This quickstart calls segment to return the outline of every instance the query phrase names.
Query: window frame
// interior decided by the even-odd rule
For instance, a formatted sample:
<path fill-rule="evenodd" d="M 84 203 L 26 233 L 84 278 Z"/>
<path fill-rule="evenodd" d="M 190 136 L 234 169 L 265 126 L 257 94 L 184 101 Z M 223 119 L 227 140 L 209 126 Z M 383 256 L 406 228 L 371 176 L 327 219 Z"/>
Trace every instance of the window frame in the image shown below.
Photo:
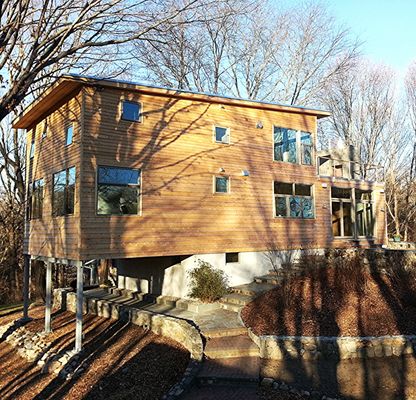
<path fill-rule="evenodd" d="M 225 264 L 233 264 L 240 263 L 240 252 L 226 252 L 225 255 Z M 229 256 L 230 255 L 237 255 L 237 261 L 227 261 L 227 256 Z"/>
<path fill-rule="evenodd" d="M 227 145 L 231 144 L 231 129 L 228 127 L 226 127 L 218 125 L 213 125 L 213 140 L 215 143 Z M 217 128 L 224 129 L 226 130 L 226 134 L 228 137 L 228 141 L 226 142 L 222 141 L 218 141 L 216 138 L 216 130 Z"/>
<path fill-rule="evenodd" d="M 29 185 L 29 195 L 28 193 L 29 201 L 29 212 L 28 219 L 31 220 L 42 219 L 43 217 L 43 203 L 45 195 L 45 183 L 44 178 L 40 178 L 35 180 Z M 39 197 L 39 202 L 40 206 L 38 210 L 39 214 L 34 215 L 35 206 L 34 208 L 35 198 L 37 194 Z M 35 192 L 35 186 L 38 182 L 42 182 L 42 184 L 38 186 L 41 190 L 41 195 Z"/>
<path fill-rule="evenodd" d="M 231 193 L 231 180 L 229 175 L 214 175 L 213 178 L 213 194 L 218 195 L 226 195 Z M 227 191 L 225 192 L 217 192 L 216 189 L 216 182 L 217 178 L 226 178 L 227 180 Z"/>
<path fill-rule="evenodd" d="M 272 152 L 273 162 L 288 163 L 288 164 L 304 166 L 312 167 L 315 166 L 315 151 L 314 134 L 311 132 L 275 125 L 273 123 L 272 128 Z M 296 161 L 294 162 L 288 161 L 288 151 L 282 151 L 283 160 L 277 160 L 275 157 L 275 144 L 276 146 L 275 137 L 275 129 L 282 129 L 295 132 Z M 307 164 L 303 162 L 304 158 L 304 154 L 303 149 L 305 145 L 303 144 L 301 139 L 304 134 L 310 135 L 311 141 L 312 143 L 309 145 L 311 150 L 311 164 Z M 284 146 L 285 141 L 283 141 L 281 146 Z"/>
<path fill-rule="evenodd" d="M 72 123 L 65 127 L 65 146 L 69 146 L 73 144 L 74 134 L 74 124 Z M 71 140 L 68 144 L 68 132 L 71 128 L 72 133 L 71 134 Z"/>
<path fill-rule="evenodd" d="M 95 176 L 95 215 L 98 217 L 135 217 L 142 216 L 142 209 L 143 175 L 143 169 L 134 167 L 125 166 L 103 165 L 97 165 Z M 117 186 L 138 187 L 138 195 L 137 210 L 137 214 L 106 214 L 98 213 L 98 198 L 99 172 L 99 168 L 110 168 L 119 169 L 134 170 L 138 170 L 139 172 L 140 183 L 136 185 L 135 184 L 121 185 L 112 184 L 113 186 Z"/>
<path fill-rule="evenodd" d="M 76 200 L 75 202 L 76 188 L 76 166 L 72 166 L 67 168 L 60 170 L 52 174 L 52 205 L 51 210 L 53 218 L 60 217 L 70 217 L 75 215 L 75 206 Z M 65 186 L 63 194 L 63 208 L 64 212 L 61 214 L 57 214 L 55 211 L 55 175 L 63 172 L 65 172 Z M 72 169 L 74 169 L 74 181 L 73 186 L 74 184 L 73 205 L 73 211 L 70 213 L 66 211 L 68 210 L 67 201 L 68 189 L 70 185 L 69 182 L 70 173 L 68 172 Z"/>
<path fill-rule="evenodd" d="M 370 238 L 370 239 L 375 237 L 376 228 L 375 205 L 375 201 L 374 199 L 375 195 L 375 191 L 370 189 L 366 189 L 354 188 L 354 197 L 355 201 L 354 208 L 354 213 L 356 224 L 356 239 L 365 239 Z M 371 205 L 371 212 L 373 221 L 372 222 L 372 235 L 360 235 L 358 229 L 360 228 L 358 227 L 357 208 L 358 204 L 364 204 L 364 211 L 365 211 L 365 206 L 369 204 Z M 368 200 L 357 200 L 357 191 L 370 192 L 371 198 Z M 364 227 L 368 225 L 367 217 L 367 213 L 365 212 L 363 214 Z"/>
<path fill-rule="evenodd" d="M 142 123 L 143 111 L 143 105 L 141 101 L 131 100 L 125 98 L 121 98 L 120 103 L 120 119 L 121 121 L 130 122 L 135 122 Z M 124 115 L 123 111 L 123 107 L 124 103 L 128 103 L 138 105 L 139 109 L 138 118 L 137 120 L 125 118 Z"/>
<path fill-rule="evenodd" d="M 308 184 L 296 182 L 273 181 L 272 185 L 273 195 L 273 217 L 279 219 L 309 220 L 316 220 L 315 190 L 314 184 Z M 313 217 L 299 217 L 290 215 L 290 199 L 293 197 L 312 199 L 312 205 Z M 277 197 L 285 198 L 286 210 L 286 216 L 281 215 L 277 215 L 276 209 L 277 201 Z M 284 184 L 291 185 L 291 194 L 280 194 L 275 192 L 275 183 L 280 183 Z M 296 195 L 296 185 L 303 186 L 308 186 L 310 189 L 310 195 Z"/>
<path fill-rule="evenodd" d="M 34 137 L 31 141 L 31 143 L 29 151 L 29 160 L 33 160 L 34 158 L 36 149 L 35 148 L 35 139 Z"/>
<path fill-rule="evenodd" d="M 330 204 L 331 226 L 331 233 L 334 238 L 339 239 L 346 238 L 351 239 L 355 237 L 355 220 L 354 197 L 354 192 L 352 188 L 344 188 L 336 186 L 330 186 Z M 341 214 L 340 219 L 340 235 L 334 235 L 332 227 L 333 202 L 340 204 L 340 210 Z M 344 210 L 343 206 L 345 202 L 350 205 L 351 219 L 351 235 L 345 235 L 344 216 Z M 338 198 L 332 196 L 333 188 L 345 190 L 350 190 L 350 198 Z"/>

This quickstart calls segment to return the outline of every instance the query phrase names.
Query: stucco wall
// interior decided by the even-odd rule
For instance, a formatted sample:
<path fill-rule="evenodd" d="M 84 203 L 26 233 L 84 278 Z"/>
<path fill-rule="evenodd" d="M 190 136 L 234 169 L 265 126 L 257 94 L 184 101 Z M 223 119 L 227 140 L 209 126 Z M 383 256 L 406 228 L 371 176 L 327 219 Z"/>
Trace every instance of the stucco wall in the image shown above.
<path fill-rule="evenodd" d="M 234 286 L 251 282 L 255 276 L 264 275 L 272 268 L 269 255 L 263 252 L 239 252 L 239 262 L 233 263 L 226 263 L 226 253 L 192 255 L 179 262 L 173 257 L 164 257 L 125 259 L 117 260 L 118 276 L 118 287 L 126 289 L 178 297 L 187 298 L 189 290 L 189 271 L 198 266 L 198 260 L 203 260 L 224 271 L 228 277 L 230 286 Z M 281 265 L 289 261 L 295 261 L 300 257 L 301 250 L 283 251 L 274 254 L 276 265 Z"/>

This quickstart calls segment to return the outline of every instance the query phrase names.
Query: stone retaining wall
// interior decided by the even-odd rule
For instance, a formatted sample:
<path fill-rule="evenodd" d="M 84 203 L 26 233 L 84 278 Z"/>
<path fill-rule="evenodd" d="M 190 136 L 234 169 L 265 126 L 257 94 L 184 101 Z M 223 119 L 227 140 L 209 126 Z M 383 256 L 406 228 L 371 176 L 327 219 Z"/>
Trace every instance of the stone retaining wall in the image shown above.
<path fill-rule="evenodd" d="M 287 358 L 294 358 L 314 360 L 320 358 L 350 359 L 357 358 L 370 358 L 395 356 L 399 356 L 407 354 L 412 354 L 416 355 L 416 336 L 401 335 L 397 336 L 367 337 L 320 337 L 286 336 L 270 336 L 272 335 L 257 336 L 248 328 L 249 335 L 254 342 L 260 347 L 260 357 L 264 359 L 279 360 Z"/>
<path fill-rule="evenodd" d="M 187 321 L 161 314 L 158 314 L 143 310 L 113 303 L 109 301 L 92 298 L 84 297 L 83 312 L 106 318 L 118 319 L 122 319 L 130 322 L 154 333 L 160 335 L 170 338 L 182 344 L 191 353 L 191 358 L 198 361 L 202 360 L 203 354 L 203 344 L 201 336 L 197 328 Z M 61 289 L 54 290 L 54 306 L 72 312 L 76 312 L 76 293 Z"/>

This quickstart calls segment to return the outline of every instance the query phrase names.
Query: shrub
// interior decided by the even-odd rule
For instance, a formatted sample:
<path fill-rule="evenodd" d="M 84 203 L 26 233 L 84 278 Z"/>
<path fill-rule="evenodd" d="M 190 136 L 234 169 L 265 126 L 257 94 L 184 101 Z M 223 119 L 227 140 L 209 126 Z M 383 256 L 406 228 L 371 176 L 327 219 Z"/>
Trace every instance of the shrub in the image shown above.
<path fill-rule="evenodd" d="M 190 271 L 189 274 L 191 281 L 191 289 L 189 294 L 191 298 L 197 298 L 204 302 L 214 302 L 229 292 L 228 283 L 228 279 L 226 275 L 222 270 L 216 269 L 209 263 L 198 259 L 198 267 Z"/>

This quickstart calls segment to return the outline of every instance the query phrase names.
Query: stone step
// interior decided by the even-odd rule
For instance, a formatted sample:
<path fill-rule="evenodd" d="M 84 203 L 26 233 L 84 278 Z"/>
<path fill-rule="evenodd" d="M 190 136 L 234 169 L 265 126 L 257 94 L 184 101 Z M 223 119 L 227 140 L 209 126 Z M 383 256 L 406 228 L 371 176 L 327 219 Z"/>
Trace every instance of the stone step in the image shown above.
<path fill-rule="evenodd" d="M 201 331 L 202 335 L 206 338 L 215 338 L 231 336 L 246 335 L 247 333 L 247 328 L 243 326 L 239 327 L 229 328 L 215 328 L 207 330 Z"/>
<path fill-rule="evenodd" d="M 297 276 L 302 274 L 303 270 L 303 268 L 299 266 L 300 267 L 291 267 L 289 270 L 288 268 L 284 268 L 277 270 L 273 270 L 273 269 L 268 271 L 268 274 L 274 276 L 281 276 L 283 277 L 289 275 L 293 275 Z"/>
<path fill-rule="evenodd" d="M 208 359 L 204 361 L 200 370 L 196 378 L 197 382 L 201 385 L 221 385 L 225 384 L 230 385 L 236 384 L 245 386 L 248 385 L 258 385 L 259 379 L 260 361 L 259 357 L 233 357 L 231 358 Z"/>
<path fill-rule="evenodd" d="M 236 293 L 232 293 L 226 295 L 222 297 L 220 301 L 223 303 L 230 303 L 244 306 L 249 303 L 253 300 L 255 296 Z"/>
<path fill-rule="evenodd" d="M 232 303 L 225 302 L 221 302 L 223 303 L 220 303 L 220 307 L 225 310 L 231 311 L 237 313 L 239 313 L 242 309 L 245 306 L 241 305 Z"/>
<path fill-rule="evenodd" d="M 255 343 L 246 335 L 239 335 L 237 336 L 231 336 L 216 338 L 212 338 L 207 341 L 204 351 L 205 356 L 210 359 L 228 358 L 241 357 L 248 357 L 252 356 L 257 357 L 259 356 L 259 349 Z"/>
<path fill-rule="evenodd" d="M 275 288 L 277 286 L 268 283 L 264 283 L 260 284 L 255 282 L 250 282 L 252 283 L 240 285 L 232 287 L 232 292 L 249 296 L 253 296 L 254 298 L 270 290 Z"/>

